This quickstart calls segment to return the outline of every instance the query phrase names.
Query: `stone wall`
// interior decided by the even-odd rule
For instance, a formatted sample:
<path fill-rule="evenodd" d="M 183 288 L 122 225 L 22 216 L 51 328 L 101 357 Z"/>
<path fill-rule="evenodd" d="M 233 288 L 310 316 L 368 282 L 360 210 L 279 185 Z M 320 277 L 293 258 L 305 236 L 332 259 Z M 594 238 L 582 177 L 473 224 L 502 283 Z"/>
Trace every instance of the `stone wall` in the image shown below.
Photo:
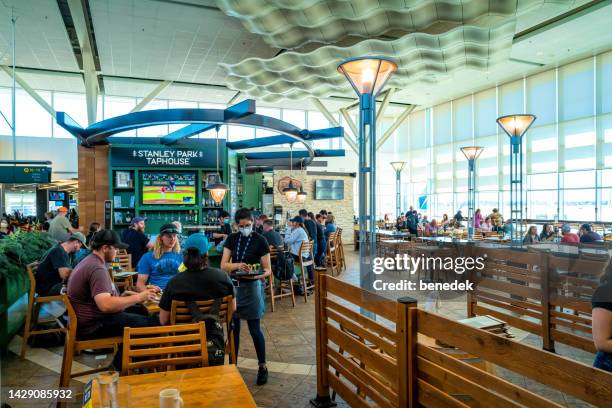
<path fill-rule="evenodd" d="M 355 178 L 349 175 L 327 175 L 323 173 L 314 174 L 306 173 L 306 175 L 298 171 L 293 171 L 293 178 L 302 181 L 304 190 L 308 195 L 305 203 L 289 203 L 279 191 L 277 187 L 278 181 L 284 177 L 289 176 L 289 170 L 275 170 L 273 174 L 274 184 L 274 206 L 283 206 L 283 218 L 282 222 L 286 222 L 287 210 L 293 218 L 302 207 L 316 214 L 322 209 L 332 212 L 336 219 L 336 224 L 343 229 L 343 233 L 342 238 L 345 245 L 353 243 L 353 219 L 354 211 L 353 202 L 354 198 L 353 189 Z M 339 179 L 344 180 L 344 200 L 314 200 L 315 179 L 335 180 Z"/>

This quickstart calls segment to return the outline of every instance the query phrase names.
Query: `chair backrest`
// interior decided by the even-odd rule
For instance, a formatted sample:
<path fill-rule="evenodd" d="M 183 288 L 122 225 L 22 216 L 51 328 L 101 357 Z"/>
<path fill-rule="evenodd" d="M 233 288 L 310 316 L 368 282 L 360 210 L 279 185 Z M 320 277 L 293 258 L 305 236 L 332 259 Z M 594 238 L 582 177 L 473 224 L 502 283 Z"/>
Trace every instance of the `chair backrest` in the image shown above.
<path fill-rule="evenodd" d="M 191 314 L 185 302 L 176 300 L 173 300 L 171 305 L 170 324 L 174 325 L 175 324 L 189 323 L 193 320 Z M 223 299 L 219 312 L 220 320 L 225 324 L 227 329 L 229 329 L 232 318 L 233 312 L 232 306 L 233 302 L 233 296 L 225 296 Z M 195 301 L 203 315 L 209 312 L 215 300 L 204 300 L 202 301 Z"/>
<path fill-rule="evenodd" d="M 118 251 L 117 256 L 116 256 L 119 262 L 120 267 L 124 270 L 128 271 L 132 271 L 132 269 L 131 254 L 128 254 L 126 250 L 124 249 Z"/>
<path fill-rule="evenodd" d="M 124 328 L 123 348 L 122 375 L 129 375 L 136 369 L 149 369 L 154 368 L 164 372 L 170 367 L 188 365 L 208 366 L 208 357 L 206 337 L 204 322 L 197 323 L 152 327 L 132 328 L 128 327 Z"/>
<path fill-rule="evenodd" d="M 29 282 L 30 280 L 29 300 L 30 304 L 32 303 L 36 293 L 36 282 L 35 275 L 36 275 L 39 264 L 39 262 L 34 262 L 27 265 L 26 268 L 28 274 Z"/>
<path fill-rule="evenodd" d="M 278 249 L 276 246 L 270 245 L 269 247 L 270 253 L 270 257 L 271 261 L 275 260 L 278 254 Z"/>
<path fill-rule="evenodd" d="M 314 258 L 313 253 L 314 241 L 310 241 L 301 243 L 299 253 L 301 256 L 299 257 L 302 266 L 309 266 L 314 264 Z M 304 254 L 309 256 L 308 260 L 303 259 Z"/>

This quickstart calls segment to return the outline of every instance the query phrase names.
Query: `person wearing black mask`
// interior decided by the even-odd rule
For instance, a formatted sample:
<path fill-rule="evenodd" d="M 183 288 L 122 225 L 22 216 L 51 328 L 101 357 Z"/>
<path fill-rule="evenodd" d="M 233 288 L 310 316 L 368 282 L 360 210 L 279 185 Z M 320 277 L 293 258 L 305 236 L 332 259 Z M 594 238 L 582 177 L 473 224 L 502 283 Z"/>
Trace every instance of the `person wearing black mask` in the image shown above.
<path fill-rule="evenodd" d="M 262 284 L 271 273 L 271 266 L 269 246 L 265 238 L 254 231 L 254 221 L 250 211 L 246 209 L 239 209 L 234 217 L 240 232 L 230 234 L 225 242 L 220 268 L 231 275 L 237 271 L 246 272 L 252 272 L 252 265 L 260 263 L 263 274 L 239 278 L 236 297 L 237 309 L 234 315 L 234 332 L 236 356 L 238 357 L 241 320 L 247 320 L 249 331 L 253 340 L 259 364 L 259 369 L 257 377 L 257 384 L 262 385 L 267 382 L 268 372 L 266 365 L 265 344 L 265 339 L 260 327 L 260 321 L 265 311 L 265 301 Z"/>

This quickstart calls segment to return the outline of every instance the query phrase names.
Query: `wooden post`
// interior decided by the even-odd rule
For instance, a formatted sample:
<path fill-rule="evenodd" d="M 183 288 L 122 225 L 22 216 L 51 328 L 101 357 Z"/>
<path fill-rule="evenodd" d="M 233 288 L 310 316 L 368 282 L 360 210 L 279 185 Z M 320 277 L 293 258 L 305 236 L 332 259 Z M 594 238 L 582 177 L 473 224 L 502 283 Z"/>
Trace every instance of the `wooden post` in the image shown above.
<path fill-rule="evenodd" d="M 555 353 L 554 342 L 551 338 L 551 331 L 550 314 L 551 310 L 550 299 L 550 277 L 549 258 L 550 254 L 546 253 L 541 253 L 540 256 L 541 289 L 541 297 L 542 317 L 541 321 L 542 329 L 543 349 Z"/>
<path fill-rule="evenodd" d="M 475 316 L 474 310 L 474 306 L 476 302 L 476 300 L 472 292 L 473 291 L 467 291 L 467 315 L 469 319 Z M 466 282 L 474 282 L 475 273 L 473 269 L 467 269 Z M 474 251 L 472 246 L 468 246 L 465 251 L 465 257 L 474 257 Z"/>
<path fill-rule="evenodd" d="M 330 389 L 328 377 L 327 345 L 328 341 L 326 326 L 327 322 L 327 316 L 325 310 L 325 301 L 327 297 L 327 292 L 326 285 L 327 279 L 334 279 L 323 273 L 317 273 L 315 276 L 316 285 L 315 286 L 315 305 L 316 339 L 316 353 L 317 375 L 317 393 L 316 397 L 310 400 L 310 403 L 317 408 L 322 408 L 335 407 L 337 404 L 330 399 Z"/>
<path fill-rule="evenodd" d="M 409 297 L 398 298 L 397 309 L 396 336 L 398 377 L 398 407 L 416 407 L 418 402 L 417 385 L 417 311 L 417 300 Z"/>

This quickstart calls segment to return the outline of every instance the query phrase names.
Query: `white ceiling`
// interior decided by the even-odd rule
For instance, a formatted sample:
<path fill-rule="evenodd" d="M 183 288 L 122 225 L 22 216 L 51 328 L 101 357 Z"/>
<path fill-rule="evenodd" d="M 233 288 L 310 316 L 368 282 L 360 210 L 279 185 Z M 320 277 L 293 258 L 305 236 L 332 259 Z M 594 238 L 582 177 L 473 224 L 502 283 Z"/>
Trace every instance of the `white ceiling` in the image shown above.
<path fill-rule="evenodd" d="M 234 64 L 248 57 L 271 58 L 280 51 L 268 45 L 258 36 L 247 31 L 238 19 L 227 16 L 216 9 L 214 0 L 88 0 L 91 12 L 106 94 L 143 97 L 157 86 L 159 79 L 225 86 L 225 76 L 218 66 L 220 62 Z M 516 41 L 511 49 L 511 58 L 543 63 L 543 67 L 509 61 L 499 64 L 490 72 L 467 69 L 458 72 L 449 80 L 440 79 L 431 83 L 411 83 L 395 93 L 393 101 L 427 106 L 506 82 L 589 55 L 612 48 L 612 32 L 609 28 L 612 4 Z M 9 7 L 14 6 L 17 19 L 17 65 L 32 68 L 76 72 L 76 74 L 54 74 L 32 71 L 21 71 L 20 75 L 35 89 L 83 92 L 84 88 L 56 0 L 0 0 L 0 63 L 10 63 L 11 24 Z M 235 96 L 235 91 L 219 87 L 176 83 L 167 88 L 159 97 L 225 103 Z M 578 0 L 572 3 L 547 0 L 517 21 L 517 33 L 589 1 Z M 309 101 L 285 101 L 278 103 L 260 105 L 315 109 Z M 350 102 L 341 100 L 324 102 L 332 111 Z M 10 78 L 0 71 L 0 86 L 10 85 Z M 388 113 L 399 113 L 403 106 L 390 107 Z M 115 77 L 148 78 L 150 82 Z"/>

